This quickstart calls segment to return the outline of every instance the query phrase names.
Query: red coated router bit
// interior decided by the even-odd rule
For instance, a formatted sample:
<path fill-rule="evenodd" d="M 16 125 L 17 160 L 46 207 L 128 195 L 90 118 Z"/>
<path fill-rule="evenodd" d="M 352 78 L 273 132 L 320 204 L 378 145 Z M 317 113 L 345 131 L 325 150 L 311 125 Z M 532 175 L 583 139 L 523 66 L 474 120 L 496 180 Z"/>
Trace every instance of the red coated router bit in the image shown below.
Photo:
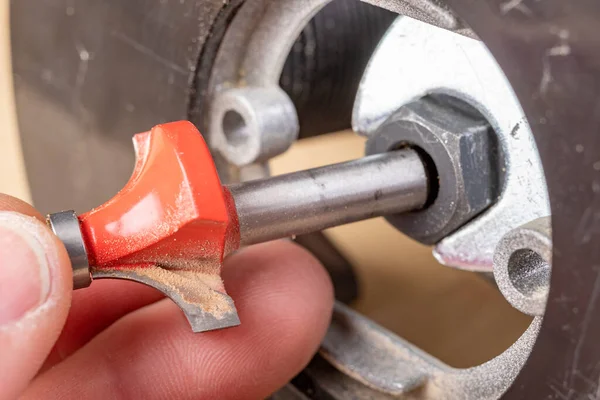
<path fill-rule="evenodd" d="M 156 126 L 151 131 L 135 135 L 133 139 L 136 156 L 134 171 L 129 181 L 117 195 L 103 205 L 78 216 L 71 210 L 48 215 L 48 224 L 65 245 L 73 267 L 74 289 L 90 286 L 92 279 L 109 278 L 133 280 L 154 287 L 167 295 L 182 309 L 195 332 L 235 326 L 240 322 L 232 299 L 227 295 L 220 274 L 224 258 L 240 246 L 311 232 L 333 226 L 386 214 L 404 212 L 421 208 L 427 202 L 428 188 L 425 168 L 416 152 L 406 149 L 368 157 L 353 161 L 260 180 L 225 186 L 221 184 L 209 149 L 195 126 L 185 120 Z"/>

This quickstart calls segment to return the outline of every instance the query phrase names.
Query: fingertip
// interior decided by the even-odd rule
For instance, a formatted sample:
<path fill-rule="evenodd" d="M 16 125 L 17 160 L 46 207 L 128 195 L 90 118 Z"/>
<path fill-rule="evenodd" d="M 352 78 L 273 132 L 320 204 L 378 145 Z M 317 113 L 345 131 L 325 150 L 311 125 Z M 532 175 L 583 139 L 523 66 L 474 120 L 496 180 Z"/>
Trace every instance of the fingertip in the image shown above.
<path fill-rule="evenodd" d="M 43 222 L 44 218 L 33 206 L 26 202 L 15 197 L 0 193 L 0 211 L 13 211 L 25 215 L 34 217 Z"/>
<path fill-rule="evenodd" d="M 329 323 L 334 301 L 333 287 L 329 276 L 318 260 L 307 251 L 293 242 L 281 240 L 250 247 L 231 257 L 225 264 L 223 275 L 228 292 L 235 299 L 242 324 L 248 329 L 261 329 L 259 324 L 267 324 L 273 327 L 268 332 L 278 335 L 293 335 L 292 339 L 304 345 L 296 345 L 292 348 L 305 352 L 308 345 L 316 349 Z"/>
<path fill-rule="evenodd" d="M 17 212 L 0 210 L 0 284 L 3 288 L 0 292 L 0 296 L 4 297 L 4 304 L 22 302 L 31 305 L 19 313 L 12 312 L 13 316 L 9 318 L 1 312 L 10 310 L 0 310 L 0 328 L 5 331 L 11 327 L 11 319 L 19 323 L 18 327 L 26 327 L 30 319 L 37 318 L 38 314 L 46 312 L 47 308 L 54 309 L 54 304 L 62 310 L 65 317 L 70 302 L 72 289 L 72 276 L 70 262 L 63 244 L 51 232 L 46 225 L 33 216 L 25 215 Z"/>
<path fill-rule="evenodd" d="M 304 368 L 317 350 L 330 322 L 334 299 L 333 287 L 329 276 L 318 260 L 307 251 L 291 241 L 278 241 L 255 246 L 232 258 L 225 267 L 224 274 L 226 285 L 229 292 L 236 301 L 244 334 L 260 336 L 249 355 L 253 360 L 240 361 L 239 369 L 242 370 L 251 365 L 264 374 L 266 392 L 259 395 L 267 395 L 283 385 Z"/>
<path fill-rule="evenodd" d="M 243 249 L 226 259 L 223 272 L 223 277 L 227 286 L 227 281 L 231 281 L 232 286 L 238 281 L 244 279 L 244 275 L 250 275 L 256 277 L 264 271 L 268 273 L 267 277 L 278 277 L 280 273 L 291 276 L 292 274 L 300 279 L 316 284 L 322 296 L 331 298 L 333 302 L 333 287 L 329 276 L 319 261 L 309 252 L 292 241 L 284 240 L 279 240 L 247 247 Z"/>
<path fill-rule="evenodd" d="M 70 267 L 64 247 L 37 217 L 17 212 L 12 211 L 0 211 L 0 341 L 2 357 L 0 357 L 0 387 L 15 394 L 34 376 L 59 334 L 68 312 L 72 288 Z"/>

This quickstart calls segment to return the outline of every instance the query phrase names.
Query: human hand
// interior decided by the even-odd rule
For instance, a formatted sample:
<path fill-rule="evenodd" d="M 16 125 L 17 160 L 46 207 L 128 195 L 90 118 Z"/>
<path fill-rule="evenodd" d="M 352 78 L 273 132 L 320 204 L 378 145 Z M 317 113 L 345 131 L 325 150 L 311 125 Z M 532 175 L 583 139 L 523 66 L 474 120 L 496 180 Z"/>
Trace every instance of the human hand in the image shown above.
<path fill-rule="evenodd" d="M 325 332 L 331 313 L 333 298 L 331 285 L 325 272 L 314 258 L 291 242 L 279 241 L 251 247 L 231 256 L 225 263 L 223 274 L 228 293 L 235 299 L 242 325 L 234 328 L 197 334 L 192 333 L 183 314 L 176 305 L 151 288 L 128 281 L 104 280 L 96 282 L 88 289 L 72 292 L 71 269 L 64 247 L 45 225 L 42 216 L 29 205 L 11 197 L 0 194 L 0 400 L 16 398 L 134 399 L 255 399 L 264 398 L 287 382 L 310 360 Z"/>

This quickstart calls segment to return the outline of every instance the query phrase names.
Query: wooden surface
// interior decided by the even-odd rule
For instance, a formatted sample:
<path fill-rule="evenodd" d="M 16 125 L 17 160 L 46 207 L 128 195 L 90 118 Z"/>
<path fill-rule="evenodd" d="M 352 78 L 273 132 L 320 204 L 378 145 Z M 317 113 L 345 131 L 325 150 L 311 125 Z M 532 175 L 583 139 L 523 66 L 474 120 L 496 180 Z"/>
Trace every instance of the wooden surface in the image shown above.
<path fill-rule="evenodd" d="M 18 135 L 16 119 L 14 110 L 12 76 L 10 72 L 9 15 L 8 0 L 0 0 L 0 128 L 0 192 L 10 194 L 28 201 L 30 198 Z"/>
<path fill-rule="evenodd" d="M 327 233 L 356 267 L 360 279 L 361 295 L 354 307 L 446 362 L 457 367 L 471 366 L 484 361 L 501 352 L 517 338 L 530 320 L 510 307 L 491 283 L 475 274 L 455 270 L 441 266 L 433 259 L 430 249 L 405 237 L 381 219 L 377 219 L 331 229 Z M 4 0 L 0 5 L 1 38 L 0 45 L 0 129 L 0 192 L 8 193 L 29 201 L 29 194 L 17 131 L 12 100 L 12 80 L 9 71 L 10 62 L 8 18 L 8 1 Z M 339 133 L 304 141 L 293 147 L 289 152 L 273 161 L 272 165 L 274 173 L 281 173 L 360 157 L 363 153 L 363 140 L 352 133 Z"/>

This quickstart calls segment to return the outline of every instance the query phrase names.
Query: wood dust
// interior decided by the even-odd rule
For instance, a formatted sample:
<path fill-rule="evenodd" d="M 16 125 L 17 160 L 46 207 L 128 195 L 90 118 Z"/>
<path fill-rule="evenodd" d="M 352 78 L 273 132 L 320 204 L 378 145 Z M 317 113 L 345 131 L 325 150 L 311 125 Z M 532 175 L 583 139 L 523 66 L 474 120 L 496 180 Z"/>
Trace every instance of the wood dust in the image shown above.
<path fill-rule="evenodd" d="M 129 278 L 146 283 L 150 281 L 156 283 L 152 285 L 171 297 L 179 297 L 182 301 L 199 308 L 219 319 L 228 313 L 234 311 L 231 302 L 230 297 L 225 294 L 224 286 L 221 278 L 215 271 L 220 270 L 211 262 L 200 260 L 170 261 L 170 265 L 126 265 L 104 269 L 98 268 L 92 269 L 106 275 L 123 278 Z"/>

